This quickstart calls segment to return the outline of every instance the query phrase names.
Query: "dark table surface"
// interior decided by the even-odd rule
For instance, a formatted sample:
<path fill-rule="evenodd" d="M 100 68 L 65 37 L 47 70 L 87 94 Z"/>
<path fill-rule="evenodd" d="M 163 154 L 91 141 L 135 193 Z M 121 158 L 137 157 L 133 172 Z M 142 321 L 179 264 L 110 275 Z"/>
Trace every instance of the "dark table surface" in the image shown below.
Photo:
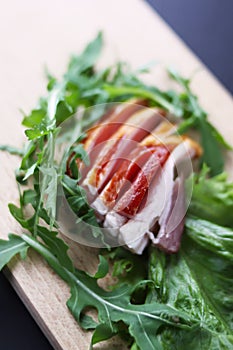
<path fill-rule="evenodd" d="M 147 0 L 186 43 L 200 58 L 219 79 L 232 94 L 233 92 L 233 23 L 232 19 L 233 9 L 233 0 L 197 0 L 193 1 L 181 0 Z M 0 273 L 0 350 L 15 350 L 19 349 L 30 350 L 51 350 L 53 349 L 8 282 L 2 273 Z"/>

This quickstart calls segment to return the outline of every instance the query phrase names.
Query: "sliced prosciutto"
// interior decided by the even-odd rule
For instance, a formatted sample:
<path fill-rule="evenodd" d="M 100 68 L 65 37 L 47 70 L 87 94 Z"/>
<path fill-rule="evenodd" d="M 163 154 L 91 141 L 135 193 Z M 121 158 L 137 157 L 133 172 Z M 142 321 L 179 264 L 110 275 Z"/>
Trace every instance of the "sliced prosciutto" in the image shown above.
<path fill-rule="evenodd" d="M 185 180 L 192 170 L 191 159 L 201 156 L 201 150 L 199 145 L 187 136 L 179 136 L 176 132 L 176 126 L 169 122 L 164 111 L 146 108 L 146 101 L 141 101 L 138 105 L 119 106 L 106 114 L 101 121 L 101 124 L 96 125 L 88 132 L 83 144 L 85 149 L 88 153 L 91 161 L 88 167 L 83 164 L 79 164 L 82 176 L 80 184 L 86 191 L 89 203 L 96 212 L 98 220 L 109 237 L 114 237 L 119 245 L 124 245 L 137 254 L 141 254 L 149 242 L 168 253 L 176 253 L 179 248 L 184 227 L 184 221 L 186 210 Z"/>
<path fill-rule="evenodd" d="M 118 199 L 121 195 L 130 185 L 134 179 L 141 169 L 144 163 L 151 157 L 152 147 L 138 147 L 132 151 L 127 159 L 123 160 L 119 168 L 96 199 L 96 201 L 91 205 L 95 208 L 105 214 L 111 209 L 112 209 Z"/>
<path fill-rule="evenodd" d="M 102 214 L 106 214 L 109 210 L 113 208 L 117 201 L 123 193 L 127 191 L 131 185 L 133 181 L 154 152 L 159 144 L 161 148 L 161 140 L 168 136 L 173 128 L 171 124 L 163 120 L 153 131 L 150 135 L 143 139 L 131 153 L 122 162 L 120 166 L 103 190 L 96 199 L 92 205 L 96 210 Z M 174 137 L 173 143 L 177 143 Z"/>
<path fill-rule="evenodd" d="M 158 145 L 150 149 L 151 154 L 149 158 L 138 174 L 134 181 L 132 183 L 130 187 L 122 196 L 116 204 L 113 209 L 117 213 L 130 218 L 134 217 L 138 210 L 151 183 L 153 179 L 156 174 L 166 161 L 168 157 L 170 152 L 166 147 L 162 145 Z"/>
<path fill-rule="evenodd" d="M 111 178 L 120 165 L 121 163 L 136 146 L 138 142 L 144 139 L 161 121 L 161 116 L 153 109 L 144 108 L 134 114 L 128 119 L 126 123 L 121 126 L 117 132 L 113 134 L 111 138 L 106 141 L 95 162 L 87 174 L 83 182 L 83 184 L 92 195 L 96 195 L 100 193 Z"/>
<path fill-rule="evenodd" d="M 78 164 L 83 178 L 84 178 L 89 170 L 90 170 L 93 163 L 96 158 L 104 145 L 104 142 L 110 138 L 134 113 L 141 110 L 143 106 L 147 105 L 146 101 L 141 99 L 132 99 L 127 103 L 119 104 L 111 108 L 101 119 L 99 123 L 91 128 L 87 131 L 87 137 L 83 141 L 83 147 L 89 156 L 90 166 L 85 168 L 82 163 Z"/>
<path fill-rule="evenodd" d="M 161 249 L 169 253 L 173 253 L 178 251 L 184 223 L 184 217 L 186 212 L 186 208 L 184 200 L 183 174 L 187 171 L 186 177 L 191 170 L 189 156 L 194 157 L 199 155 L 200 149 L 195 147 L 196 145 L 185 138 L 172 152 L 168 160 L 164 166 L 159 172 L 151 185 L 146 202 L 142 209 L 131 220 L 125 221 L 124 225 L 118 226 L 118 233 L 120 242 L 127 245 L 131 250 L 139 254 L 143 251 L 149 240 Z M 182 164 L 178 177 L 174 178 L 174 173 L 177 169 Z"/>
<path fill-rule="evenodd" d="M 109 112 L 108 111 L 100 121 L 100 123 L 96 125 L 92 128 L 88 130 L 87 137 L 84 143 L 84 149 L 89 152 L 97 145 L 105 141 L 111 137 L 134 113 L 141 110 L 143 106 L 147 106 L 145 100 L 139 100 L 134 99 L 129 101 L 129 102 L 124 104 L 120 104 L 115 107 L 112 107 Z"/>

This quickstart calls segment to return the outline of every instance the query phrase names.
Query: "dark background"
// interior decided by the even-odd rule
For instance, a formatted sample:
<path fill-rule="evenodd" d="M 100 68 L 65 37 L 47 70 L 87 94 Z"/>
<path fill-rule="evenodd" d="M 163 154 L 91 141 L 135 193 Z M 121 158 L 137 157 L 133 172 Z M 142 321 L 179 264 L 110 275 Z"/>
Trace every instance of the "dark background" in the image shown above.
<path fill-rule="evenodd" d="M 231 93 L 233 93 L 233 5 L 233 0 L 147 0 L 175 31 L 204 63 L 212 71 Z"/>
<path fill-rule="evenodd" d="M 233 0 L 147 0 L 186 43 L 200 58 L 219 79 L 232 94 L 233 92 L 233 23 L 232 19 L 233 11 Z M 15 350 L 19 349 L 30 350 L 51 350 L 53 349 L 44 336 L 2 273 L 0 275 L 0 350 Z"/>

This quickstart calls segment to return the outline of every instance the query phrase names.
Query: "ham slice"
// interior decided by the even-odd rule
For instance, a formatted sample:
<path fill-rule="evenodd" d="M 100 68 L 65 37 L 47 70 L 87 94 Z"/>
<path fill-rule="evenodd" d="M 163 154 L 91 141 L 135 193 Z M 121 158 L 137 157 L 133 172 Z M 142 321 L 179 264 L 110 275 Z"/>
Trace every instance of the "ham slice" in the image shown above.
<path fill-rule="evenodd" d="M 185 171 L 187 177 L 192 170 L 190 157 L 194 157 L 199 155 L 199 149 L 194 148 L 195 144 L 187 138 L 173 150 L 163 169 L 161 169 L 158 175 L 154 180 L 150 187 L 147 200 L 142 210 L 124 225 L 119 228 L 119 239 L 122 244 L 126 244 L 133 251 L 138 254 L 142 253 L 144 244 L 150 240 L 157 246 L 169 253 L 176 252 L 180 244 L 174 245 L 175 237 L 180 240 L 183 229 L 184 218 L 186 211 L 183 183 L 184 179 L 183 175 Z M 157 223 L 160 228 L 157 238 L 154 234 L 154 229 Z M 174 170 L 178 171 L 178 177 L 174 180 Z M 186 160 L 183 164 L 184 159 Z"/>
<path fill-rule="evenodd" d="M 181 238 L 184 228 L 186 209 L 185 197 L 184 180 L 182 176 L 175 179 L 171 193 L 171 198 L 168 204 L 162 213 L 159 219 L 159 223 L 160 227 L 159 231 L 156 237 L 150 235 L 152 242 L 158 247 L 168 253 L 174 253 L 178 251 L 180 246 Z"/>
<path fill-rule="evenodd" d="M 161 116 L 153 109 L 145 108 L 134 114 L 128 119 L 126 124 L 123 124 L 117 132 L 113 135 L 111 139 L 107 140 L 103 148 L 99 154 L 95 163 L 87 174 L 83 182 L 85 187 L 94 197 L 101 192 L 123 161 L 128 155 L 137 145 L 137 143 L 144 139 L 161 121 Z"/>
<path fill-rule="evenodd" d="M 146 101 L 140 101 L 141 105 L 119 106 L 106 114 L 99 125 L 95 125 L 91 130 L 87 132 L 87 138 L 83 141 L 84 148 L 89 154 L 91 162 L 89 167 L 79 164 L 82 175 L 81 186 L 86 190 L 89 203 L 96 212 L 98 218 L 108 235 L 137 254 L 141 254 L 149 242 L 168 253 L 174 253 L 178 251 L 184 226 L 184 219 L 186 211 L 186 196 L 184 186 L 185 180 L 192 170 L 191 159 L 201 156 L 201 150 L 198 144 L 186 136 L 180 136 L 176 134 L 176 127 L 165 118 L 165 114 L 161 113 L 156 109 L 151 109 L 144 107 Z"/>
<path fill-rule="evenodd" d="M 147 106 L 145 100 L 132 99 L 128 103 L 120 104 L 113 108 L 102 118 L 100 122 L 92 128 L 88 130 L 87 137 L 84 143 L 84 149 L 89 152 L 98 144 L 102 143 L 108 139 L 136 112 L 141 110 L 143 106 Z"/>
<path fill-rule="evenodd" d="M 129 218 L 134 217 L 137 212 L 152 181 L 157 172 L 166 161 L 169 155 L 169 151 L 166 147 L 162 145 L 154 146 L 154 147 L 151 151 L 151 155 L 145 164 L 140 171 L 128 190 L 124 194 L 116 204 L 113 209 L 116 212 L 120 214 Z"/>
<path fill-rule="evenodd" d="M 111 108 L 104 116 L 97 125 L 95 125 L 87 131 L 87 137 L 83 141 L 83 147 L 89 156 L 90 166 L 86 166 L 82 163 L 79 164 L 79 169 L 81 174 L 81 178 L 84 178 L 93 165 L 94 162 L 99 153 L 104 146 L 106 141 L 135 113 L 143 108 L 143 106 L 146 106 L 146 101 L 139 99 L 130 99 L 127 103 L 123 103 Z"/>
<path fill-rule="evenodd" d="M 136 177 L 141 169 L 155 150 L 158 145 L 164 144 L 164 140 L 174 131 L 174 126 L 166 120 L 162 119 L 162 121 L 153 131 L 150 135 L 143 139 L 121 164 L 119 168 L 108 183 L 103 190 L 92 204 L 93 208 L 103 215 L 105 215 L 109 210 L 113 208 L 116 203 L 116 201 L 120 198 L 122 194 L 128 190 L 132 182 Z M 169 147 L 176 144 L 181 142 L 181 139 L 176 136 L 170 137 L 168 141 Z"/>

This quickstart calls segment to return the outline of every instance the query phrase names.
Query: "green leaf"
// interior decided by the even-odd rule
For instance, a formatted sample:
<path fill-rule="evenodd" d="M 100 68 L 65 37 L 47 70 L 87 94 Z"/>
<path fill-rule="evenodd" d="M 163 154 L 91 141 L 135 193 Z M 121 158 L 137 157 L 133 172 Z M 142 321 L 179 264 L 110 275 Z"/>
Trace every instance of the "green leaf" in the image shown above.
<path fill-rule="evenodd" d="M 217 141 L 218 141 L 218 143 L 224 147 L 229 150 L 232 150 L 233 148 L 231 144 L 230 146 L 229 142 L 228 144 L 222 135 L 220 133 L 212 124 L 208 123 L 209 125 L 210 130 L 211 128 L 212 133 Z"/>
<path fill-rule="evenodd" d="M 217 255 L 224 257 L 233 261 L 233 233 L 232 229 L 226 228 L 212 223 L 208 221 L 199 219 L 191 218 L 186 218 L 186 227 L 188 230 L 188 235 L 197 243 L 202 247 L 207 249 L 213 252 Z"/>
<path fill-rule="evenodd" d="M 189 208 L 189 213 L 195 216 L 203 219 L 208 220 L 219 225 L 231 227 L 233 228 L 233 183 L 227 181 L 227 174 L 223 173 L 211 178 L 208 177 L 209 169 L 204 167 L 200 175 L 196 175 L 194 178 L 194 185 L 193 189 L 192 198 Z"/>
<path fill-rule="evenodd" d="M 38 203 L 38 192 L 37 194 L 35 190 L 28 189 L 30 190 L 25 190 L 23 193 L 23 206 L 25 206 L 29 204 L 32 204 L 33 208 L 37 208 L 36 207 Z"/>
<path fill-rule="evenodd" d="M 35 162 L 35 161 L 33 157 L 34 153 L 36 149 L 36 144 L 32 141 L 30 141 L 26 146 L 24 153 L 24 155 L 21 164 L 20 169 L 23 170 L 27 171 Z"/>
<path fill-rule="evenodd" d="M 40 171 L 41 178 L 40 179 L 40 198 L 38 206 L 38 210 L 36 210 L 36 219 L 35 223 L 38 224 L 39 218 L 39 214 L 41 211 L 41 207 L 44 203 L 44 208 L 50 218 L 50 227 L 54 226 L 56 215 L 57 195 L 57 191 L 59 176 L 56 165 L 55 160 L 55 151 L 56 139 L 59 132 L 59 128 L 55 128 L 52 132 L 49 133 L 47 142 L 45 147 L 43 151 L 43 157 L 41 162 Z"/>
<path fill-rule="evenodd" d="M 147 300 L 150 301 L 150 300 L 163 301 L 163 295 L 165 292 L 164 286 L 164 282 L 166 274 L 166 256 L 163 252 L 155 250 L 152 248 L 150 252 L 149 261 L 149 277 L 154 283 L 154 289 L 150 290 L 147 296 Z"/>
<path fill-rule="evenodd" d="M 47 112 L 48 122 L 48 127 L 51 131 L 56 125 L 56 121 L 55 117 L 56 115 L 57 109 L 59 102 L 64 100 L 65 88 L 66 82 L 64 81 L 60 82 L 62 83 L 57 83 L 50 92 L 48 96 Z"/>
<path fill-rule="evenodd" d="M 148 99 L 172 113 L 179 116 L 181 112 L 179 109 L 178 109 L 165 98 L 164 97 L 161 92 L 157 91 L 151 91 L 145 87 L 124 86 L 120 86 L 104 85 L 104 90 L 108 93 L 110 98 L 115 98 L 123 95 L 128 96 L 127 98 L 130 96 L 137 96 Z"/>
<path fill-rule="evenodd" d="M 224 163 L 223 157 L 221 152 L 220 145 L 224 146 L 227 149 L 232 149 L 232 147 L 228 144 L 220 133 L 216 129 L 207 119 L 207 113 L 202 109 L 198 103 L 197 97 L 193 94 L 190 88 L 190 79 L 185 79 L 178 73 L 173 69 L 169 69 L 168 72 L 170 77 L 178 83 L 185 91 L 183 95 L 181 93 L 180 98 L 185 100 L 186 104 L 184 110 L 185 112 L 183 116 L 186 120 L 182 123 L 180 127 L 181 131 L 186 130 L 189 126 L 194 127 L 200 132 L 201 136 L 201 141 L 204 151 L 202 160 L 210 167 L 212 176 L 218 174 L 223 171 Z"/>
<path fill-rule="evenodd" d="M 183 77 L 172 67 L 168 68 L 168 73 L 171 78 L 182 86 L 186 89 L 189 89 L 190 81 L 190 79 L 187 79 Z"/>
<path fill-rule="evenodd" d="M 201 118 L 198 122 L 199 127 L 201 135 L 202 144 L 204 149 L 204 152 L 202 157 L 202 161 L 207 164 L 210 168 L 211 174 L 213 176 L 218 174 L 222 172 L 224 167 L 224 162 L 223 158 L 218 142 L 215 137 L 209 124 L 206 120 L 202 119 Z"/>
<path fill-rule="evenodd" d="M 33 140 L 37 138 L 44 137 L 42 136 L 48 135 L 49 131 L 45 128 L 41 129 L 43 128 L 37 128 L 33 129 L 27 129 L 25 132 L 25 133 L 29 140 Z"/>
<path fill-rule="evenodd" d="M 48 230 L 48 229 L 42 226 L 38 226 L 37 231 L 38 236 L 40 237 L 53 253 L 57 258 L 62 266 L 72 272 L 74 271 L 73 265 L 71 260 L 68 255 L 68 247 L 62 239 L 58 237 L 58 233 L 55 231 Z"/>
<path fill-rule="evenodd" d="M 192 116 L 194 117 L 190 117 L 190 118 L 183 121 L 179 124 L 176 132 L 179 134 L 182 134 L 189 130 L 191 128 L 196 126 L 196 117 Z"/>
<path fill-rule="evenodd" d="M 121 321 L 125 323 L 129 328 L 130 333 L 138 343 L 139 347 L 150 350 L 159 349 L 157 334 L 160 328 L 167 325 L 180 329 L 190 329 L 191 318 L 187 315 L 174 309 L 169 306 L 154 302 L 149 304 L 139 305 L 132 304 L 130 300 L 135 287 L 125 285 L 111 292 L 107 292 L 99 287 L 96 278 L 88 275 L 85 272 L 77 270 L 74 272 L 63 266 L 60 259 L 61 255 L 66 255 L 66 251 L 60 252 L 59 255 L 55 256 L 49 242 L 47 248 L 33 238 L 23 234 L 22 239 L 31 247 L 44 257 L 49 264 L 71 287 L 71 297 L 67 304 L 69 308 L 79 322 L 87 306 L 92 307 L 98 311 L 99 324 L 93 336 L 93 343 L 103 339 L 107 339 L 115 333 L 116 329 L 116 324 Z"/>
<path fill-rule="evenodd" d="M 141 257 L 121 247 L 119 247 L 103 253 L 104 255 L 113 264 L 113 268 L 112 275 L 118 278 L 118 283 L 113 287 L 116 288 L 123 284 L 137 285 L 141 281 L 147 279 L 147 251 Z"/>
<path fill-rule="evenodd" d="M 80 320 L 79 321 L 82 328 L 86 330 L 91 330 L 95 329 L 98 325 L 98 323 L 93 320 L 90 316 L 84 314 L 80 316 Z"/>
<path fill-rule="evenodd" d="M 119 277 L 125 274 L 126 273 L 130 272 L 132 270 L 133 266 L 131 261 L 126 259 L 119 259 L 121 260 L 116 260 L 114 263 L 112 275 L 116 277 Z"/>
<path fill-rule="evenodd" d="M 28 246 L 19 236 L 12 234 L 9 235 L 9 240 L 0 240 L 0 271 L 15 255 L 20 254 L 23 259 L 26 255 L 26 251 L 27 253 Z"/>
<path fill-rule="evenodd" d="M 131 350 L 140 350 L 136 343 L 137 342 L 133 343 L 133 344 L 130 349 Z"/>
<path fill-rule="evenodd" d="M 5 151 L 13 155 L 18 155 L 22 157 L 24 155 L 24 151 L 15 147 L 8 145 L 0 145 L 0 151 Z"/>
<path fill-rule="evenodd" d="M 103 42 L 102 32 L 99 32 L 95 39 L 87 45 L 83 52 L 80 56 L 74 56 L 71 60 L 70 64 L 69 65 L 68 74 L 77 75 L 84 72 L 93 66 L 96 62 L 96 61 L 100 54 L 102 48 Z"/>
<path fill-rule="evenodd" d="M 59 101 L 57 105 L 56 116 L 56 121 L 57 125 L 59 125 L 65 121 L 68 117 L 72 115 L 73 112 L 74 114 L 74 110 L 70 105 L 70 104 L 65 101 Z M 67 96 L 63 97 L 66 98 L 66 97 Z"/>
<path fill-rule="evenodd" d="M 46 113 L 45 110 L 41 109 L 34 109 L 29 116 L 25 116 L 22 122 L 22 126 L 23 125 L 30 128 L 34 128 L 36 126 L 40 125 L 45 117 Z"/>
<path fill-rule="evenodd" d="M 154 349 L 157 343 L 156 334 L 161 325 L 167 324 L 171 324 L 178 328 L 181 327 L 189 328 L 188 323 L 180 321 L 180 323 L 176 323 L 172 320 L 175 315 L 182 318 L 183 315 L 178 314 L 168 307 L 164 305 L 155 304 L 145 305 L 134 305 L 130 303 L 130 295 L 132 291 L 130 288 L 123 287 L 118 289 L 113 292 L 104 292 L 88 277 L 80 273 L 76 273 L 77 278 L 76 281 L 76 290 L 78 294 L 78 303 L 75 308 L 80 312 L 86 305 L 90 305 L 98 309 L 99 315 L 99 319 L 101 323 L 101 338 L 100 336 L 99 329 L 97 329 L 93 336 L 96 343 L 96 336 L 98 340 L 106 339 L 114 334 L 114 323 L 117 322 L 122 321 L 129 326 L 129 330 L 132 336 L 136 339 L 138 344 L 143 348 L 150 349 Z M 71 309 L 71 305 L 69 301 L 67 306 Z"/>
<path fill-rule="evenodd" d="M 77 184 L 77 179 L 71 179 L 65 174 L 62 179 L 62 185 L 65 191 L 66 197 L 69 204 L 74 213 L 76 214 L 81 225 L 83 221 L 89 225 L 84 225 L 85 230 L 90 230 L 93 238 L 100 239 L 105 246 L 104 238 L 103 233 L 97 221 L 94 210 L 89 206 L 87 199 L 85 190 Z M 83 228 L 79 225 L 79 232 Z M 87 236 L 87 233 L 84 234 Z"/>
<path fill-rule="evenodd" d="M 34 222 L 34 217 L 32 217 L 28 219 L 25 218 L 22 211 L 22 208 L 19 208 L 13 204 L 9 204 L 8 206 L 11 214 L 20 224 L 22 227 L 30 231 L 32 231 L 33 226 Z"/>
<path fill-rule="evenodd" d="M 110 328 L 108 324 L 102 323 L 95 328 L 95 329 L 94 333 L 92 337 L 92 342 L 91 340 L 92 345 L 94 345 L 100 342 L 110 339 L 113 335 L 117 333 L 117 329 L 115 325 L 112 325 Z"/>
<path fill-rule="evenodd" d="M 97 271 L 93 277 L 97 279 L 104 278 L 107 274 L 109 270 L 109 266 L 107 260 L 101 255 L 99 255 L 99 263 Z"/>
<path fill-rule="evenodd" d="M 41 173 L 43 176 L 43 181 L 41 186 L 42 190 L 41 193 L 41 197 L 43 200 L 45 204 L 45 208 L 51 220 L 50 222 L 52 227 L 54 223 L 56 215 L 57 193 L 58 183 L 58 175 L 56 169 L 52 167 L 48 167 L 42 166 L 40 168 Z"/>
<path fill-rule="evenodd" d="M 37 163 L 36 161 L 30 168 L 28 168 L 24 176 L 23 181 L 27 180 L 28 178 L 34 174 L 35 170 L 36 169 L 38 164 Z"/>
<path fill-rule="evenodd" d="M 40 208 L 40 194 L 38 191 L 38 186 L 34 185 L 34 190 L 25 190 L 22 195 L 21 202 L 22 207 L 21 211 L 22 211 L 24 207 L 30 204 L 31 204 L 35 211 L 35 214 L 37 211 L 40 218 L 40 219 L 44 220 L 45 223 L 49 225 L 51 220 L 51 219 L 48 214 L 44 208 Z"/>
<path fill-rule="evenodd" d="M 84 161 L 85 165 L 89 166 L 89 158 L 87 153 L 83 147 L 82 143 L 77 145 L 71 148 L 71 151 L 75 153 L 75 159 L 79 158 L 80 159 L 83 161 Z"/>
<path fill-rule="evenodd" d="M 218 236 L 218 241 L 214 249 L 213 241 L 211 238 L 208 245 L 202 236 L 212 234 L 212 226 L 207 230 L 203 222 L 198 220 L 199 230 L 198 238 L 193 241 L 193 232 L 189 226 L 191 222 L 187 223 L 186 233 L 188 238 L 184 242 L 183 253 L 190 268 L 198 283 L 206 304 L 212 311 L 217 321 L 216 324 L 212 321 L 212 327 L 222 330 L 223 335 L 231 335 L 231 340 L 233 344 L 232 332 L 233 328 L 233 298 L 231 290 L 232 289 L 233 265 L 231 257 L 232 253 L 232 242 L 233 232 L 231 232 L 231 239 L 228 246 L 226 245 L 224 236 L 225 232 L 225 228 L 222 228 L 222 234 L 220 236 L 221 228 L 216 229 L 214 233 Z M 225 253 L 222 252 L 225 247 Z"/>
<path fill-rule="evenodd" d="M 172 348 L 184 350 L 188 349 L 195 350 L 224 349 L 231 350 L 233 345 L 233 311 L 232 282 L 233 273 L 232 248 L 233 231 L 220 227 L 203 220 L 189 218 L 186 222 L 186 229 L 182 244 L 182 249 L 178 255 L 168 256 L 161 252 L 153 248 L 150 252 L 150 276 L 157 286 L 151 296 L 151 303 L 155 300 L 169 305 L 175 309 L 187 313 L 195 321 L 196 325 L 190 330 L 176 330 L 171 327 L 165 327 L 158 338 L 163 350 Z"/>

